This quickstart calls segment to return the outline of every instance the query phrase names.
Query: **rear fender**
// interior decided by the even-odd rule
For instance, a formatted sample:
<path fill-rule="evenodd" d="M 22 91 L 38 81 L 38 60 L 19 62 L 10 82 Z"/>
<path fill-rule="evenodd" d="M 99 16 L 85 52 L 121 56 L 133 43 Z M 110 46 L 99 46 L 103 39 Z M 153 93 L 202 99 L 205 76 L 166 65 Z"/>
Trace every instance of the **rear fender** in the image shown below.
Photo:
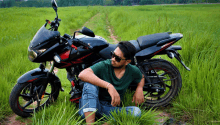
<path fill-rule="evenodd" d="M 176 51 L 178 50 L 182 50 L 182 47 L 180 46 L 171 46 L 169 47 L 162 52 L 160 53 L 163 54 L 167 54 L 168 57 L 172 59 L 175 57 L 184 67 L 186 70 L 190 71 L 190 67 L 189 69 L 184 63 L 181 58 L 181 55 Z"/>

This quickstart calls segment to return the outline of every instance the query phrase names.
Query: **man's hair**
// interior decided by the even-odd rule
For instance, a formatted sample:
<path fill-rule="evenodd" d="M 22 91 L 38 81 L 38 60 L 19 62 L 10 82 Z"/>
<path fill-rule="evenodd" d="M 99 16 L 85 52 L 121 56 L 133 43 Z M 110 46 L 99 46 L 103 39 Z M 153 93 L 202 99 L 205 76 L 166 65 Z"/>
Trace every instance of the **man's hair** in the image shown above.
<path fill-rule="evenodd" d="M 126 59 L 133 59 L 134 56 L 136 52 L 136 47 L 135 49 L 134 45 L 127 41 L 122 41 L 118 43 L 118 47 L 119 47 L 123 54 Z"/>

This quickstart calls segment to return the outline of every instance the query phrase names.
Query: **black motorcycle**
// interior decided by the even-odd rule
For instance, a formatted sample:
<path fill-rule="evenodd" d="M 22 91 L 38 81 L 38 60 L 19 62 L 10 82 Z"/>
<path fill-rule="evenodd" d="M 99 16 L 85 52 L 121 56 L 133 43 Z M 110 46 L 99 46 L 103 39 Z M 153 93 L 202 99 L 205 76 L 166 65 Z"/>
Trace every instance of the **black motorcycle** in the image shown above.
<path fill-rule="evenodd" d="M 78 75 L 82 70 L 91 66 L 100 61 L 111 59 L 111 53 L 118 45 L 108 43 L 104 38 L 97 36 L 88 28 L 84 27 L 79 31 L 75 31 L 73 37 L 65 33 L 62 37 L 58 31 L 60 19 L 58 18 L 56 1 L 52 0 L 52 6 L 56 13 L 56 17 L 54 21 L 45 20 L 46 22 L 35 35 L 28 48 L 28 57 L 30 61 L 40 63 L 40 67 L 26 73 L 20 77 L 11 92 L 9 100 L 10 106 L 14 113 L 20 116 L 25 117 L 31 116 L 31 113 L 38 110 L 56 100 L 58 97 L 60 91 L 64 91 L 62 87 L 59 79 L 54 72 L 54 67 L 59 68 L 65 68 L 67 72 L 67 77 L 71 83 L 72 88 L 70 92 L 71 96 L 69 100 L 77 104 L 81 96 L 81 91 L 84 82 L 79 79 Z M 131 43 L 136 47 L 137 52 L 131 64 L 136 65 L 145 77 L 144 93 L 145 99 L 144 105 L 147 107 L 159 107 L 168 105 L 172 99 L 176 97 L 180 91 L 182 84 L 180 72 L 172 63 L 162 59 L 152 59 L 153 56 L 165 54 L 171 59 L 175 57 L 187 70 L 191 70 L 181 61 L 180 55 L 177 51 L 182 49 L 181 46 L 171 46 L 183 37 L 183 35 L 179 33 L 170 34 L 172 32 L 167 32 L 165 33 L 160 33 L 138 37 L 138 39 L 129 41 Z M 132 90 L 136 90 L 136 85 L 131 84 L 129 88 Z M 46 67 L 46 62 L 50 62 L 51 66 L 49 70 Z M 80 33 L 84 35 L 75 36 L 75 33 Z M 49 24 L 49 29 L 45 28 Z"/>

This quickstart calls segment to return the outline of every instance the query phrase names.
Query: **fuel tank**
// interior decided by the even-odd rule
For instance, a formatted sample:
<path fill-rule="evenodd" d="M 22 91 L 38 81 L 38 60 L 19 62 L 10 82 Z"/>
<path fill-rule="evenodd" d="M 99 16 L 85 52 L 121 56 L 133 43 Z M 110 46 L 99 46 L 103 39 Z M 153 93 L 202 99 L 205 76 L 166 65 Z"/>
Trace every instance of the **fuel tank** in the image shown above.
<path fill-rule="evenodd" d="M 93 49 L 91 50 L 86 48 L 82 46 L 78 46 L 72 45 L 72 48 L 71 48 L 60 54 L 59 55 L 61 59 L 61 63 L 57 63 L 56 62 L 55 67 L 60 68 L 66 68 L 76 64 L 80 64 L 81 63 L 91 65 L 98 60 L 100 60 L 100 55 L 99 57 L 98 52 L 109 46 L 109 43 L 103 38 L 98 36 L 94 37 L 89 37 L 84 35 L 80 35 L 76 37 L 79 40 L 84 42 L 93 47 Z"/>

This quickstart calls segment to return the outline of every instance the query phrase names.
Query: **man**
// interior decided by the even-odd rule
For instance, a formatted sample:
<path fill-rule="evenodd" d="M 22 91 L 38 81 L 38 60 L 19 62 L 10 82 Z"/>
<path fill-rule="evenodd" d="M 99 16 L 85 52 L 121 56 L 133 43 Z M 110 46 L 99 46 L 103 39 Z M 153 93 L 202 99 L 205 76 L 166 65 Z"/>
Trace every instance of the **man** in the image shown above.
<path fill-rule="evenodd" d="M 82 117 L 86 118 L 86 123 L 93 123 L 96 116 L 102 116 L 103 114 L 110 115 L 110 112 L 115 110 L 117 111 L 121 111 L 123 107 L 115 107 L 120 105 L 121 101 L 126 90 L 131 83 L 138 84 L 132 101 L 135 101 L 136 105 L 144 102 L 143 88 L 144 84 L 144 79 L 140 71 L 137 67 L 130 64 L 131 60 L 134 56 L 136 52 L 135 47 L 129 42 L 120 42 L 117 47 L 112 54 L 112 58 L 108 60 L 102 61 L 82 71 L 79 75 L 79 77 L 81 80 L 86 82 L 83 88 L 82 98 L 80 99 L 79 106 L 80 110 L 79 113 Z M 128 113 L 130 112 L 136 116 L 140 116 L 141 112 L 139 108 L 135 106 L 129 106 L 124 108 Z"/>

